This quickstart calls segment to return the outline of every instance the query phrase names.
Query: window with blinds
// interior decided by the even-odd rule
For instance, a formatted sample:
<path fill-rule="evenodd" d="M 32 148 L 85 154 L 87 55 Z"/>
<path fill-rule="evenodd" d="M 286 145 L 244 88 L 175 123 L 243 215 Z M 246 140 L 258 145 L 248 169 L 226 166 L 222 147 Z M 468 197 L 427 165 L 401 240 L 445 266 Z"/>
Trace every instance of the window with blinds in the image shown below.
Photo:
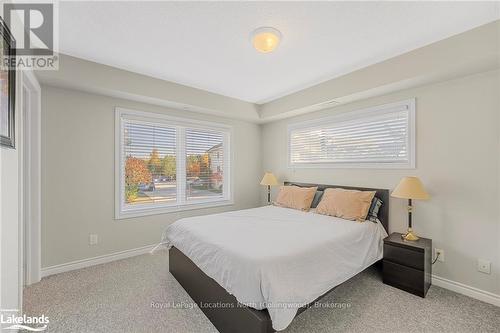
<path fill-rule="evenodd" d="M 130 205 L 173 203 L 176 201 L 177 192 L 176 177 L 176 128 L 133 120 L 123 119 L 123 139 L 122 143 L 124 164 L 124 176 L 123 183 L 125 204 Z"/>
<path fill-rule="evenodd" d="M 187 128 L 186 133 L 186 200 L 193 201 L 204 199 L 223 198 L 224 153 L 223 133 L 215 131 L 192 129 Z"/>
<path fill-rule="evenodd" d="M 229 169 L 229 150 L 230 128 L 221 125 L 169 117 L 161 115 L 121 109 L 117 108 L 116 115 L 116 168 L 116 185 L 116 216 L 119 218 L 153 214 L 179 210 L 231 203 Z"/>
<path fill-rule="evenodd" d="M 364 110 L 357 111 L 289 126 L 288 135 L 289 163 L 290 167 L 335 167 L 398 168 L 413 168 L 415 164 L 414 154 L 415 116 L 415 100 L 409 100 Z"/>

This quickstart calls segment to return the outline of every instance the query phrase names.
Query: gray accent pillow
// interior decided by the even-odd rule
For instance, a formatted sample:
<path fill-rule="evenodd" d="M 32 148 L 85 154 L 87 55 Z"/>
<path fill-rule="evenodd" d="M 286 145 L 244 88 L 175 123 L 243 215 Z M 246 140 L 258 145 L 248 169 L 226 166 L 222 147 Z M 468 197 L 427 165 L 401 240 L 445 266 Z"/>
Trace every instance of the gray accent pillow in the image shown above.
<path fill-rule="evenodd" d="M 323 195 L 323 191 L 321 190 L 317 190 L 315 193 L 311 206 L 311 208 L 316 208 L 319 203 L 320 202 Z"/>
<path fill-rule="evenodd" d="M 376 197 L 373 198 L 373 199 L 367 215 L 366 219 L 371 221 L 373 222 L 377 222 L 378 217 L 378 213 L 383 203 L 383 201 Z"/>

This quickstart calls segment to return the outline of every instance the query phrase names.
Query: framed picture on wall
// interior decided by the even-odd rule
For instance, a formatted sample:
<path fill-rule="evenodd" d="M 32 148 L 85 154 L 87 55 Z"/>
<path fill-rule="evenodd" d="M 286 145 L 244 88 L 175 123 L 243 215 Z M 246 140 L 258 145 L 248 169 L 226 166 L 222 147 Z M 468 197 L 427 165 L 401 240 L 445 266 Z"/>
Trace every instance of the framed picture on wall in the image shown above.
<path fill-rule="evenodd" d="M 5 23 L 0 16 L 0 62 L 1 60 L 0 67 L 0 145 L 9 148 L 15 148 L 15 101 L 16 73 L 15 69 L 9 66 L 9 59 L 15 57 L 15 41 L 11 33 Z"/>

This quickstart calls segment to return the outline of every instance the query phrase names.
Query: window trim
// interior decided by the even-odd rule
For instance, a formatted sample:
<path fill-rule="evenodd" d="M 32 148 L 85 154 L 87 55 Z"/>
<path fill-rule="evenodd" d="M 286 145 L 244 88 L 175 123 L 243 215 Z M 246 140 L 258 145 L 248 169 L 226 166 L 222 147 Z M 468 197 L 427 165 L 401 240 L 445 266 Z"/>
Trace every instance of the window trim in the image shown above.
<path fill-rule="evenodd" d="M 396 102 L 357 110 L 344 112 L 336 115 L 312 119 L 307 121 L 297 122 L 288 125 L 287 134 L 287 167 L 293 169 L 325 168 L 344 169 L 348 168 L 363 169 L 416 169 L 416 99 L 412 98 L 405 100 Z M 364 163 L 360 162 L 348 163 L 333 163 L 329 162 L 321 163 L 292 163 L 291 158 L 291 133 L 293 130 L 319 126 L 327 122 L 341 122 L 360 119 L 366 116 L 372 116 L 376 114 L 380 114 L 390 113 L 405 106 L 409 112 L 408 135 L 409 161 L 404 163 L 380 162 L 374 162 Z"/>
<path fill-rule="evenodd" d="M 231 168 L 233 164 L 233 152 L 232 147 L 233 127 L 225 124 L 203 121 L 190 118 L 179 117 L 167 115 L 161 113 L 140 111 L 121 107 L 115 107 L 115 140 L 114 144 L 115 156 L 115 219 L 117 220 L 145 216 L 216 207 L 234 205 L 234 188 L 233 173 Z M 218 198 L 189 203 L 183 199 L 181 203 L 157 205 L 147 205 L 150 207 L 142 207 L 135 209 L 124 209 L 124 189 L 122 185 L 124 180 L 124 160 L 122 154 L 123 122 L 124 118 L 148 123 L 152 122 L 162 123 L 169 126 L 182 126 L 184 131 L 186 127 L 205 130 L 213 130 L 225 132 L 224 141 L 224 151 L 230 157 L 226 160 L 229 164 L 224 172 L 223 193 L 228 193 L 222 199 Z M 185 147 L 179 147 L 183 144 L 179 140 L 182 135 L 180 131 L 176 131 L 177 140 L 176 149 L 176 157 L 179 152 L 184 152 Z M 181 186 L 185 187 L 181 180 L 177 179 L 177 196 L 182 192 Z M 185 160 L 185 157 L 181 158 L 176 158 L 177 166 Z"/>

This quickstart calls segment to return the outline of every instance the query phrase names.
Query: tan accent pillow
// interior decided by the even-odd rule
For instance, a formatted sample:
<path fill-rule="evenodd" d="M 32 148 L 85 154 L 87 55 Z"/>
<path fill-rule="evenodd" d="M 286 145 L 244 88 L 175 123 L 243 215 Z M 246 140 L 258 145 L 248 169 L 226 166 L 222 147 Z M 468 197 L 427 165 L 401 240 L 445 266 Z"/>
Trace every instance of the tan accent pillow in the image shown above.
<path fill-rule="evenodd" d="M 317 187 L 312 187 L 308 188 L 295 186 L 281 186 L 280 190 L 276 199 L 275 203 L 277 206 L 291 208 L 299 210 L 307 211 L 309 210 L 315 194 Z"/>
<path fill-rule="evenodd" d="M 327 215 L 338 217 L 349 220 L 360 221 L 360 222 L 365 221 L 373 198 L 376 192 L 374 191 L 366 191 L 348 190 L 337 188 L 327 188 L 324 192 L 322 199 L 317 207 L 317 213 Z"/>

